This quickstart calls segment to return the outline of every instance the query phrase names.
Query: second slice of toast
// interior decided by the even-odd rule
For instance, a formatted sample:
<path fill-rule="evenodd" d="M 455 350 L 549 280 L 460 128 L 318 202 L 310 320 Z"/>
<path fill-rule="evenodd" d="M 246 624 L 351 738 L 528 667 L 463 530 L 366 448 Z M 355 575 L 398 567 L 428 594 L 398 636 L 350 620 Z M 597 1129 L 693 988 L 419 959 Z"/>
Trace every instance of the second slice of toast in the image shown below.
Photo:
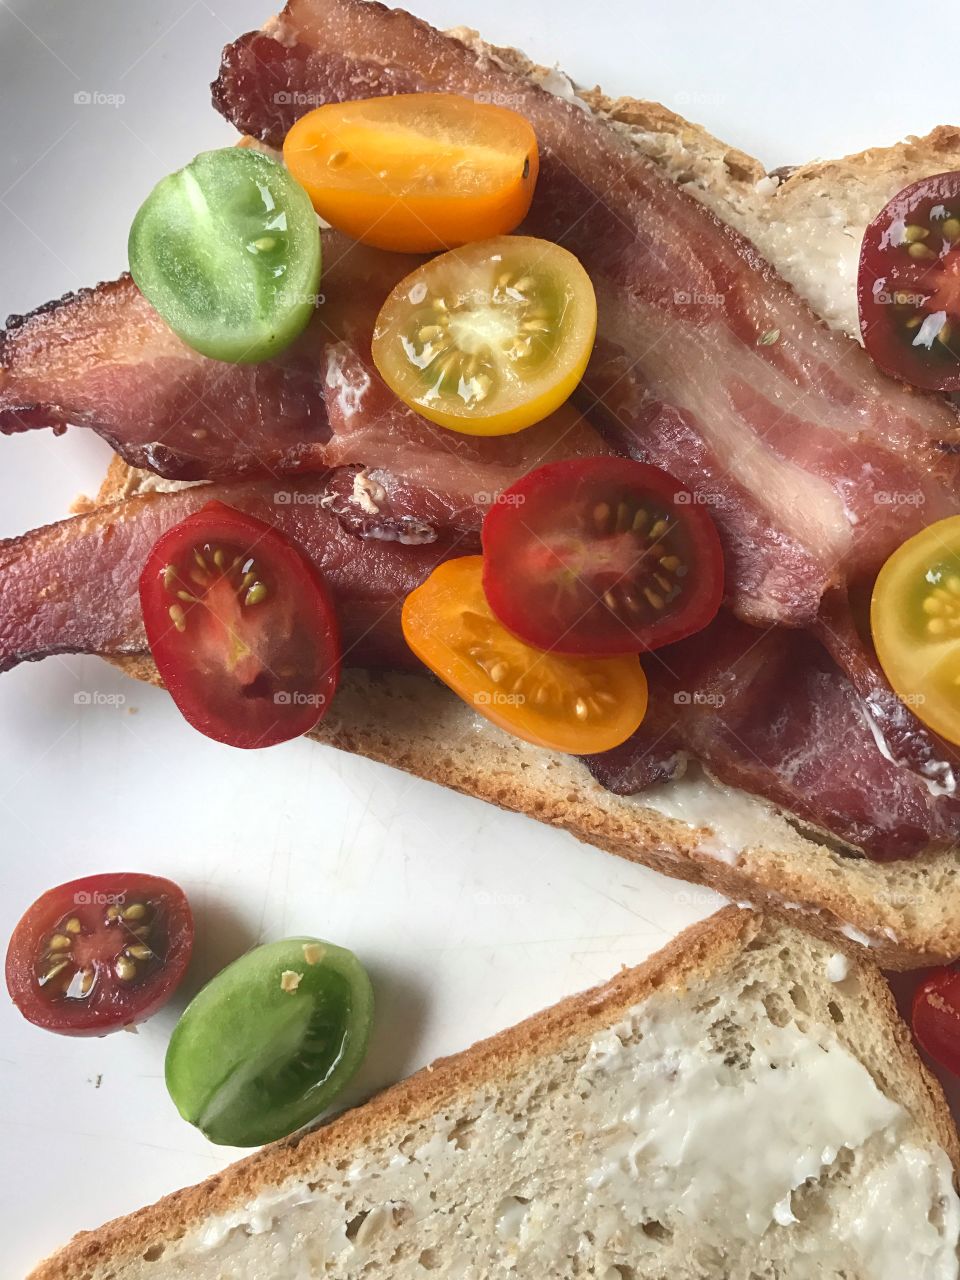
<path fill-rule="evenodd" d="M 953 1184 L 958 1140 L 942 1095 L 919 1061 L 881 975 L 867 961 L 845 960 L 809 934 L 730 908 L 687 932 L 646 963 L 430 1068 L 311 1133 L 275 1145 L 203 1183 L 76 1240 L 36 1270 L 30 1280 L 357 1280 L 365 1277 L 560 1280 L 773 1280 L 956 1280 L 960 1206 Z"/>

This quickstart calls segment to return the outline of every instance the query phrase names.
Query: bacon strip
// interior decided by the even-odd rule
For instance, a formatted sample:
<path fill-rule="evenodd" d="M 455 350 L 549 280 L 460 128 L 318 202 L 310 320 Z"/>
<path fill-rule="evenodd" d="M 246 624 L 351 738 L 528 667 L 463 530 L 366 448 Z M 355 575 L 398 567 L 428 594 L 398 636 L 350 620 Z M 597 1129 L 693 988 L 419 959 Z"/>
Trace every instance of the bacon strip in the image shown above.
<path fill-rule="evenodd" d="M 401 634 L 400 611 L 404 598 L 444 559 L 478 550 L 478 536 L 444 530 L 427 546 L 401 546 L 394 542 L 359 539 L 324 505 L 336 473 L 277 483 L 263 480 L 221 485 L 200 485 L 165 494 L 144 494 L 0 543 L 0 671 L 56 653 L 132 654 L 147 649 L 138 599 L 138 578 L 150 548 L 162 533 L 215 498 L 273 525 L 301 547 L 318 568 L 333 593 L 341 626 L 345 661 L 350 666 L 416 666 Z"/>
<path fill-rule="evenodd" d="M 745 619 L 794 625 L 812 624 L 824 591 L 870 570 L 918 525 L 959 509 L 960 437 L 954 413 L 938 398 L 915 395 L 881 376 L 857 345 L 828 331 L 750 245 L 645 161 L 617 129 L 405 13 L 361 0 L 291 0 L 265 33 L 251 33 L 226 49 L 213 101 L 238 126 L 276 145 L 295 117 L 322 102 L 415 88 L 504 97 L 535 126 L 541 149 L 541 174 L 527 230 L 563 242 L 581 257 L 598 290 L 601 342 L 585 383 L 587 396 L 600 400 L 621 448 L 667 467 L 712 505 L 726 540 L 732 606 Z"/>
<path fill-rule="evenodd" d="M 334 233 L 325 233 L 324 299 L 306 333 L 281 357 L 252 367 L 215 362 L 186 347 L 151 308 L 128 276 L 11 320 L 0 338 L 0 430 L 7 433 L 48 426 L 61 431 L 68 422 L 96 429 L 128 462 L 172 479 L 218 479 L 251 473 L 292 474 L 353 463 L 411 477 L 444 493 L 442 518 L 473 527 L 476 507 L 540 463 L 559 458 L 612 451 L 584 418 L 570 408 L 519 435 L 495 439 L 464 436 L 431 424 L 398 401 L 383 384 L 368 355 L 373 319 L 392 285 L 420 260 L 358 247 Z"/>
<path fill-rule="evenodd" d="M 709 630 L 667 650 L 646 664 L 651 686 L 651 711 L 637 735 L 618 750 L 585 760 L 602 785 L 622 795 L 644 790 L 670 752 L 684 751 L 702 762 L 719 781 L 765 797 L 797 818 L 802 825 L 834 834 L 879 862 L 912 857 L 929 848 L 952 846 L 960 836 L 960 801 L 953 775 L 960 776 L 960 753 L 943 743 L 945 774 L 927 781 L 893 759 L 878 742 L 870 707 L 813 636 L 801 631 L 759 631 L 722 614 Z"/>
<path fill-rule="evenodd" d="M 172 479 L 192 480 L 241 474 L 323 469 L 330 432 L 324 401 L 325 352 L 334 323 L 340 328 L 370 308 L 370 295 L 380 301 L 416 260 L 364 250 L 331 233 L 324 239 L 325 272 L 323 301 L 304 334 L 279 358 L 253 365 L 228 364 L 207 358 L 182 343 L 139 292 L 130 276 L 64 297 L 25 316 L 10 317 L 0 339 L 0 431 L 8 434 L 45 426 L 61 432 L 68 424 L 88 427 L 101 434 L 126 461 Z"/>

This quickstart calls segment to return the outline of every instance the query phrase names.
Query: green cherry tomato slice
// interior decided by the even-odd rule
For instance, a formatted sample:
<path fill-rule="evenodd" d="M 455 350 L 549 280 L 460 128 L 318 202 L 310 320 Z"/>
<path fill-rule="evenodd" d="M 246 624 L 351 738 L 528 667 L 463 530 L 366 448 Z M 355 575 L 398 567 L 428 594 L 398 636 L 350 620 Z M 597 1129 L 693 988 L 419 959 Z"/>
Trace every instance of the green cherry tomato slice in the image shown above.
<path fill-rule="evenodd" d="M 285 1136 L 317 1118 L 355 1072 L 366 1051 L 373 1014 L 373 994 L 368 975 L 352 952 L 316 938 L 298 937 L 260 946 L 232 963 L 203 988 L 186 1009 L 173 1032 L 166 1058 L 166 1084 L 179 1113 L 217 1144 L 253 1147 Z"/>
<path fill-rule="evenodd" d="M 314 309 L 321 268 L 321 250 L 317 219 L 308 195 L 280 164 L 255 151 L 239 147 L 202 153 L 184 168 L 160 181 L 138 211 L 131 229 L 128 248 L 131 274 L 143 294 L 175 332 L 190 346 L 211 358 L 236 363 L 253 363 L 269 358 L 286 348 L 306 326 Z"/>

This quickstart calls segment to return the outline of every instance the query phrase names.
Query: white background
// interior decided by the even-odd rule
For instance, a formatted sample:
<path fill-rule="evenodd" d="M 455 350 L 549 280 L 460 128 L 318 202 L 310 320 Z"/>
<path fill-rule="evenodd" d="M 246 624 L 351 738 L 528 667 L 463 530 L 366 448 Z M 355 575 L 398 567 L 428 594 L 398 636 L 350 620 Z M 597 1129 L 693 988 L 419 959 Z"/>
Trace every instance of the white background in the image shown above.
<path fill-rule="evenodd" d="M 317 933 L 356 949 L 373 974 L 379 1008 L 376 1036 L 354 1097 L 643 958 L 718 900 L 577 844 L 563 834 L 304 741 L 252 755 L 216 746 L 190 731 L 164 694 L 126 681 L 97 660 L 70 657 L 20 669 L 0 678 L 0 944 L 34 896 L 51 885 L 87 872 L 139 868 L 172 876 L 188 889 L 198 917 L 198 954 L 184 997 L 244 948 L 292 933 Z M 415 11 L 440 25 L 468 24 L 609 91 L 657 98 L 772 166 L 853 151 L 954 120 L 959 11 L 949 4 L 907 9 L 897 0 L 687 2 L 528 0 L 416 0 Z M 202 149 L 229 142 L 233 134 L 208 105 L 221 44 L 267 18 L 270 3 L 169 0 L 0 0 L 0 318 L 123 270 L 128 223 L 154 181 Z M 210 1173 L 234 1154 L 212 1147 L 178 1118 L 162 1086 L 163 1053 L 177 1010 L 171 1007 L 138 1033 L 74 1042 L 40 1033 L 0 1001 L 0 1271 L 13 1278 L 74 1232 Z M 0 441 L 0 537 L 62 517 L 76 492 L 97 490 L 108 450 L 79 430 L 60 439 L 41 433 Z M 125 98 L 118 106 L 74 104 L 81 91 Z M 76 705 L 80 692 L 125 699 L 120 705 Z"/>

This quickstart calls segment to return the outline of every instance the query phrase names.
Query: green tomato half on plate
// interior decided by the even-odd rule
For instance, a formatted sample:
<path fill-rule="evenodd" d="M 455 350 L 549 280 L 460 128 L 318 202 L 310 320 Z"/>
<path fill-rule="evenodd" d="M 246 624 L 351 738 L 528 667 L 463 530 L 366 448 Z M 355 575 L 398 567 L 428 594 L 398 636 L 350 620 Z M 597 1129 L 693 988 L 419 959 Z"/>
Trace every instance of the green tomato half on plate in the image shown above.
<path fill-rule="evenodd" d="M 353 952 L 316 938 L 298 937 L 260 946 L 235 961 L 209 982 L 186 1008 L 172 1035 L 166 1058 L 166 1085 L 181 1115 L 217 1144 L 252 1146 L 276 1140 L 315 1120 L 347 1083 L 361 1063 L 367 1047 L 373 1014 L 373 991 L 368 976 Z"/>

